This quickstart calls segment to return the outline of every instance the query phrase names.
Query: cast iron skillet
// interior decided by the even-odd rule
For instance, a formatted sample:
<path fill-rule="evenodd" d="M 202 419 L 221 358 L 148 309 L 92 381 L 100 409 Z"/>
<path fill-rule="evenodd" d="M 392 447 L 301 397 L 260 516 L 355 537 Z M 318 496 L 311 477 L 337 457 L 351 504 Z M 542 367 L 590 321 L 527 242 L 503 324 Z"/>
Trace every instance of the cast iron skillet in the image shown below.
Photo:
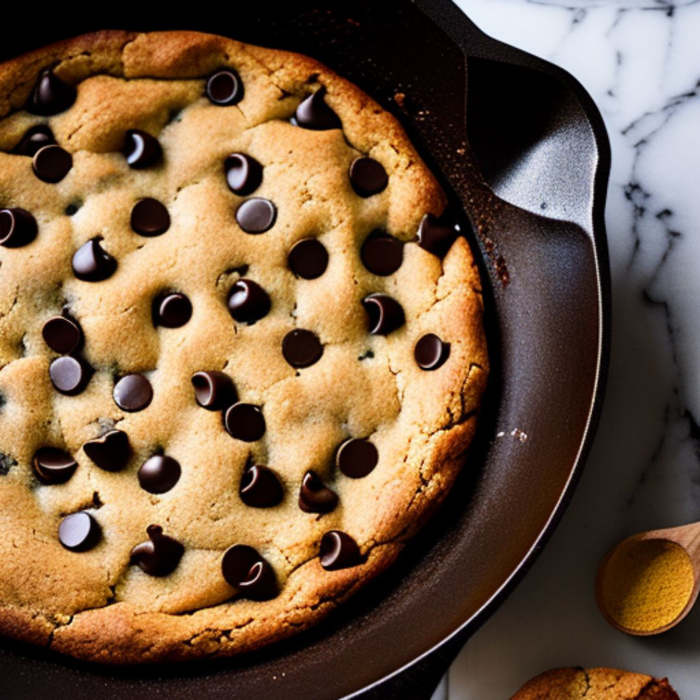
<path fill-rule="evenodd" d="M 308 53 L 354 81 L 398 116 L 451 195 L 453 213 L 463 217 L 463 229 L 482 256 L 492 368 L 492 377 L 477 442 L 467 466 L 443 508 L 392 569 L 316 629 L 264 651 L 231 660 L 153 668 L 115 669 L 80 663 L 6 640 L 0 647 L 0 687 L 3 697 L 40 697 L 297 698 L 332 698 L 363 691 L 366 697 L 427 697 L 460 647 L 515 585 L 552 531 L 572 492 L 598 416 L 609 345 L 609 275 L 603 211 L 609 164 L 608 142 L 600 115 L 584 89 L 564 71 L 485 36 L 448 0 L 368 0 L 349 3 L 256 3 L 220 5 L 215 13 L 172 3 L 165 14 L 142 3 L 137 13 L 120 4 L 119 15 L 106 20 L 46 15 L 35 23 L 32 8 L 4 34 L 0 58 L 7 58 L 53 40 L 104 27 L 147 30 L 185 28 L 228 34 L 245 41 Z"/>

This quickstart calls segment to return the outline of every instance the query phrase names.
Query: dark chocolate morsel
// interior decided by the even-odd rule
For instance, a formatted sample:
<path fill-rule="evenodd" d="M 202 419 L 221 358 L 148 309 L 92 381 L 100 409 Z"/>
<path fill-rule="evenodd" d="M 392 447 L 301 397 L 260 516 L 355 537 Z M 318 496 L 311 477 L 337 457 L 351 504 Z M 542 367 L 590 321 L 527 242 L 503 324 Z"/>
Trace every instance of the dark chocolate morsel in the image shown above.
<path fill-rule="evenodd" d="M 274 572 L 270 564 L 253 548 L 249 546 L 238 544 L 231 547 L 226 551 L 222 559 L 222 574 L 227 583 L 238 590 L 241 596 L 254 600 L 267 600 L 276 596 L 278 592 L 278 586 Z"/>
<path fill-rule="evenodd" d="M 443 341 L 435 334 L 430 333 L 421 337 L 414 348 L 414 355 L 416 362 L 421 369 L 426 370 L 434 370 L 439 368 L 448 359 L 450 352 L 450 344 Z"/>
<path fill-rule="evenodd" d="M 227 304 L 231 316 L 238 322 L 251 324 L 267 315 L 271 306 L 270 297 L 262 287 L 250 279 L 243 278 L 238 280 L 232 287 L 229 293 Z"/>
<path fill-rule="evenodd" d="M 183 326 L 190 320 L 192 313 L 192 306 L 190 301 L 187 296 L 181 293 L 173 292 L 159 295 L 154 299 L 152 310 L 152 316 L 154 325 L 170 328 L 177 328 Z"/>
<path fill-rule="evenodd" d="M 38 124 L 28 129 L 14 148 L 13 153 L 26 156 L 33 157 L 38 150 L 44 146 L 56 143 L 51 129 L 46 124 Z"/>
<path fill-rule="evenodd" d="M 401 266 L 403 259 L 403 242 L 380 230 L 374 230 L 365 240 L 361 249 L 361 258 L 365 268 L 377 276 L 387 276 L 393 274 Z"/>
<path fill-rule="evenodd" d="M 304 238 L 295 243 L 288 254 L 287 263 L 290 270 L 295 274 L 304 279 L 314 279 L 319 277 L 323 274 L 327 267 L 329 257 L 326 248 L 321 242 L 314 238 Z"/>
<path fill-rule="evenodd" d="M 138 471 L 138 478 L 141 488 L 150 493 L 159 494 L 164 493 L 173 488 L 180 478 L 181 472 L 180 464 L 174 459 L 166 455 L 157 454 L 152 456 L 143 463 Z"/>
<path fill-rule="evenodd" d="M 255 158 L 243 153 L 232 153 L 225 159 L 224 168 L 228 186 L 235 194 L 243 196 L 251 194 L 262 183 L 263 167 Z"/>
<path fill-rule="evenodd" d="M 266 426 L 263 414 L 261 408 L 255 405 L 239 402 L 228 408 L 224 413 L 223 420 L 226 431 L 234 438 L 247 442 L 253 442 L 259 440 L 265 433 Z"/>
<path fill-rule="evenodd" d="M 57 315 L 48 319 L 44 324 L 42 328 L 42 335 L 44 340 L 49 347 L 56 352 L 62 354 L 71 354 L 79 348 L 83 340 L 83 336 L 79 323 L 72 318 L 66 315 Z"/>
<path fill-rule="evenodd" d="M 153 392 L 151 384 L 147 378 L 141 374 L 127 374 L 116 382 L 113 391 L 113 397 L 116 404 L 125 411 L 131 412 L 143 410 L 150 404 L 153 396 Z"/>
<path fill-rule="evenodd" d="M 357 438 L 351 438 L 344 441 L 338 448 L 336 452 L 335 459 L 336 467 L 345 475 L 352 478 L 362 478 L 371 472 L 375 467 L 378 461 L 378 452 L 374 444 L 367 439 Z"/>
<path fill-rule="evenodd" d="M 92 515 L 85 511 L 80 511 L 65 516 L 59 525 L 58 536 L 60 543 L 67 549 L 74 551 L 85 551 L 93 548 L 99 541 L 101 537 L 101 527 Z"/>
<path fill-rule="evenodd" d="M 195 394 L 195 399 L 198 405 L 209 410 L 221 410 L 230 406 L 236 402 L 237 398 L 237 394 L 232 380 L 230 376 L 220 371 L 213 370 L 211 371 L 200 371 L 194 374 L 191 379 Z"/>
<path fill-rule="evenodd" d="M 210 101 L 215 104 L 221 106 L 233 105 L 237 103 L 242 99 L 244 91 L 243 84 L 238 74 L 235 70 L 228 68 L 218 70 L 208 78 L 206 85 L 206 94 Z"/>
<path fill-rule="evenodd" d="M 68 453 L 63 450 L 53 447 L 42 447 L 34 454 L 32 465 L 35 473 L 41 482 L 45 484 L 60 484 L 66 482 L 74 473 L 78 465 L 74 458 Z"/>
<path fill-rule="evenodd" d="M 285 359 L 290 365 L 296 368 L 303 368 L 314 364 L 320 359 L 323 353 L 323 347 L 318 337 L 311 331 L 304 329 L 296 329 L 286 334 L 282 342 L 282 352 Z"/>
<path fill-rule="evenodd" d="M 447 252 L 456 238 L 458 232 L 455 226 L 444 222 L 433 215 L 429 213 L 424 216 L 419 225 L 417 234 L 419 246 L 431 253 L 441 258 L 445 256 Z"/>
<path fill-rule="evenodd" d="M 299 508 L 305 512 L 320 513 L 326 513 L 334 510 L 338 502 L 338 497 L 336 493 L 326 486 L 317 474 L 314 471 L 310 470 L 305 473 L 303 478 L 299 493 L 298 502 Z"/>
<path fill-rule="evenodd" d="M 137 545 L 130 551 L 130 563 L 139 566 L 147 575 L 163 577 L 173 572 L 177 567 L 184 552 L 184 548 L 182 544 L 170 536 L 164 535 L 162 527 L 158 525 L 150 524 L 147 529 L 148 540 Z"/>
<path fill-rule="evenodd" d="M 129 166 L 135 169 L 142 169 L 158 163 L 162 157 L 162 149 L 157 138 L 146 132 L 138 129 L 134 129 L 126 131 L 123 153 Z"/>
<path fill-rule="evenodd" d="M 383 166 L 377 161 L 368 157 L 358 157 L 350 164 L 349 175 L 351 184 L 355 192 L 362 197 L 368 197 L 384 190 L 388 183 L 388 176 Z"/>
<path fill-rule="evenodd" d="M 113 429 L 101 436 L 93 439 L 87 442 L 83 445 L 83 449 L 88 457 L 99 467 L 104 470 L 114 472 L 123 469 L 127 464 L 131 453 L 131 449 L 128 436 L 124 431 Z"/>
<path fill-rule="evenodd" d="M 326 90 L 323 86 L 304 99 L 298 106 L 295 112 L 294 119 L 294 123 L 298 126 L 309 129 L 316 130 L 323 130 L 341 128 L 341 122 L 337 115 L 327 104 L 324 99 Z"/>
<path fill-rule="evenodd" d="M 37 234 L 38 228 L 37 223 L 33 215 L 29 212 L 21 208 L 8 208 L 0 210 L 0 245 L 10 248 L 22 247 L 32 242 Z"/>
<path fill-rule="evenodd" d="M 66 83 L 55 75 L 51 69 L 46 69 L 41 72 L 26 106 L 27 111 L 34 114 L 47 116 L 56 114 L 69 108 L 75 101 L 77 94 L 76 88 Z"/>
<path fill-rule="evenodd" d="M 83 244 L 74 254 L 72 260 L 72 268 L 75 275 L 78 279 L 85 281 L 96 282 L 104 280 L 110 277 L 115 271 L 117 267 L 117 261 L 101 247 L 100 238 L 96 237 Z"/>
<path fill-rule="evenodd" d="M 361 563 L 362 559 L 359 548 L 355 540 L 344 532 L 337 530 L 331 530 L 323 535 L 320 546 L 320 562 L 322 567 L 327 570 L 334 570 L 352 567 Z"/>
<path fill-rule="evenodd" d="M 57 358 L 52 361 L 49 366 L 49 375 L 52 383 L 56 390 L 65 395 L 75 395 L 83 391 L 89 381 L 93 370 L 83 359 L 65 355 Z"/>
<path fill-rule="evenodd" d="M 405 316 L 402 306 L 394 299 L 388 295 L 380 293 L 372 293 L 364 298 L 362 302 L 368 317 L 368 327 L 370 334 L 386 335 L 402 326 L 405 322 Z"/>
<path fill-rule="evenodd" d="M 246 505 L 254 507 L 270 507 L 279 504 L 283 497 L 283 488 L 278 478 L 272 470 L 262 465 L 250 465 L 243 473 L 240 484 L 239 492 L 241 499 Z"/>
<path fill-rule="evenodd" d="M 258 234 L 268 231 L 274 224 L 276 219 L 277 211 L 274 203 L 267 199 L 258 197 L 254 197 L 244 201 L 238 208 L 235 215 L 236 220 L 243 231 L 250 234 Z"/>
<path fill-rule="evenodd" d="M 132 229 L 138 234 L 147 237 L 152 237 L 160 235 L 167 231 L 171 223 L 169 214 L 165 206 L 157 200 L 150 197 L 139 200 L 132 209 L 130 222 Z"/>
<path fill-rule="evenodd" d="M 43 146 L 36 151 L 33 157 L 32 164 L 32 168 L 35 175 L 41 180 L 48 183 L 56 183 L 60 181 L 65 177 L 72 167 L 73 161 L 71 154 L 59 146 L 54 144 Z"/>

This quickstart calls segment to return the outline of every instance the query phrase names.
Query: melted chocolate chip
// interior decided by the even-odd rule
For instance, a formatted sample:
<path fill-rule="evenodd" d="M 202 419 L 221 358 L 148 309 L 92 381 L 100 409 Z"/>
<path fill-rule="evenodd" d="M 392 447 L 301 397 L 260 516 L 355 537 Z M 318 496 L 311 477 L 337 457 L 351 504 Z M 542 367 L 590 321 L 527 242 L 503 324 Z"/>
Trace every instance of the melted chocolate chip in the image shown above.
<path fill-rule="evenodd" d="M 265 433 L 266 426 L 261 407 L 250 404 L 239 402 L 226 409 L 223 419 L 225 430 L 234 438 L 247 442 L 253 442 L 259 440 Z"/>
<path fill-rule="evenodd" d="M 184 552 L 184 548 L 182 544 L 173 538 L 163 534 L 163 530 L 160 525 L 148 525 L 147 532 L 149 540 L 136 545 L 130 552 L 130 564 L 139 566 L 147 575 L 163 577 L 173 572 L 177 567 Z"/>
<path fill-rule="evenodd" d="M 47 145 L 38 149 L 33 157 L 32 166 L 34 174 L 41 180 L 48 183 L 56 183 L 60 181 L 65 177 L 72 167 L 73 161 L 71 154 L 57 145 Z"/>
<path fill-rule="evenodd" d="M 424 370 L 435 370 L 442 366 L 449 356 L 450 352 L 450 344 L 443 341 L 435 334 L 430 333 L 421 337 L 414 348 L 414 354 L 415 360 L 419 367 Z"/>
<path fill-rule="evenodd" d="M 10 248 L 22 247 L 32 242 L 37 234 L 38 228 L 36 220 L 31 213 L 21 208 L 10 208 L 0 210 L 0 245 Z"/>
<path fill-rule="evenodd" d="M 239 75 L 235 70 L 226 68 L 219 70 L 211 75 L 208 79 L 206 85 L 206 94 L 210 101 L 215 104 L 221 106 L 233 105 L 237 103 L 242 99 L 244 92 L 243 85 Z"/>
<path fill-rule="evenodd" d="M 251 324 L 267 315 L 271 306 L 270 297 L 262 287 L 252 280 L 243 278 L 238 280 L 232 287 L 229 293 L 227 304 L 231 316 L 238 322 Z"/>
<path fill-rule="evenodd" d="M 378 452 L 374 444 L 367 439 L 357 438 L 350 438 L 342 443 L 338 448 L 336 452 L 335 459 L 336 467 L 345 475 L 352 478 L 361 478 L 367 475 L 375 468 L 378 461 Z"/>
<path fill-rule="evenodd" d="M 305 128 L 315 130 L 323 130 L 341 128 L 341 122 L 337 115 L 326 103 L 324 97 L 327 90 L 322 86 L 314 93 L 305 98 L 297 107 L 294 117 L 294 121 L 295 125 Z"/>
<path fill-rule="evenodd" d="M 368 157 L 359 157 L 352 162 L 349 171 L 350 182 L 355 192 L 360 196 L 365 198 L 374 195 L 384 190 L 388 183 L 388 176 L 383 166 L 377 161 Z"/>
<path fill-rule="evenodd" d="M 194 374 L 191 379 L 195 394 L 195 399 L 198 405 L 209 410 L 221 410 L 230 406 L 236 402 L 237 398 L 237 394 L 232 379 L 224 372 L 212 370 L 213 371 L 200 371 Z"/>
<path fill-rule="evenodd" d="M 401 266 L 403 259 L 403 243 L 389 234 L 379 230 L 374 230 L 365 240 L 361 249 L 361 258 L 365 268 L 377 276 L 387 276 L 393 274 Z"/>
<path fill-rule="evenodd" d="M 125 411 L 132 412 L 143 410 L 150 404 L 153 396 L 152 386 L 147 378 L 140 374 L 130 374 L 121 378 L 115 385 L 113 391 L 113 397 L 116 404 Z"/>
<path fill-rule="evenodd" d="M 263 167 L 257 160 L 246 154 L 242 153 L 232 153 L 225 160 L 224 167 L 227 183 L 231 191 L 238 195 L 243 196 L 251 194 L 262 183 Z"/>
<path fill-rule="evenodd" d="M 159 295 L 154 299 L 152 307 L 152 316 L 154 325 L 170 328 L 177 328 L 183 326 L 190 320 L 192 313 L 192 306 L 190 301 L 187 296 L 181 293 L 173 292 Z"/>
<path fill-rule="evenodd" d="M 278 587 L 274 571 L 269 563 L 252 547 L 238 544 L 231 547 L 226 551 L 222 559 L 222 574 L 227 583 L 238 590 L 241 595 L 252 600 L 267 600 L 276 596 L 278 592 Z"/>
<path fill-rule="evenodd" d="M 114 429 L 108 431 L 103 435 L 87 442 L 83 445 L 83 449 L 88 457 L 100 468 L 104 470 L 113 472 L 121 470 L 127 465 L 131 452 L 128 436 L 124 431 Z"/>
<path fill-rule="evenodd" d="M 83 336 L 81 328 L 77 321 L 66 315 L 57 315 L 48 319 L 44 324 L 42 328 L 42 336 L 47 345 L 53 350 L 61 354 L 70 354 L 77 350 L 81 345 L 83 340 Z"/>
<path fill-rule="evenodd" d="M 431 253 L 441 258 L 445 256 L 457 236 L 457 230 L 454 225 L 451 225 L 437 218 L 431 214 L 426 214 L 421 221 L 418 230 L 417 234 L 419 246 Z"/>
<path fill-rule="evenodd" d="M 270 200 L 258 197 L 254 197 L 244 201 L 238 208 L 235 215 L 237 221 L 242 230 L 251 234 L 258 234 L 268 231 L 274 224 L 276 219 L 277 211 L 275 206 Z"/>
<path fill-rule="evenodd" d="M 323 274 L 327 267 L 329 257 L 326 249 L 322 243 L 314 238 L 306 238 L 295 243 L 288 255 L 287 262 L 289 269 L 295 274 L 304 279 L 314 279 L 319 277 Z"/>
<path fill-rule="evenodd" d="M 320 562 L 322 567 L 327 570 L 334 570 L 352 567 L 361 563 L 362 559 L 359 548 L 355 540 L 344 532 L 337 530 L 331 530 L 323 535 L 320 546 Z"/>
<path fill-rule="evenodd" d="M 281 503 L 283 496 L 283 488 L 275 473 L 264 465 L 251 465 L 244 472 L 240 484 L 239 492 L 241 500 L 247 505 L 253 507 L 271 507 Z"/>
<path fill-rule="evenodd" d="M 115 271 L 117 267 L 117 261 L 101 247 L 100 240 L 98 236 L 84 243 L 74 254 L 72 260 L 72 268 L 75 275 L 79 280 L 94 282 L 102 281 L 110 277 Z"/>
<path fill-rule="evenodd" d="M 123 153 L 129 166 L 134 169 L 142 169 L 158 163 L 162 158 L 162 149 L 158 140 L 150 134 L 141 130 L 135 129 L 126 131 Z"/>
<path fill-rule="evenodd" d="M 323 347 L 318 337 L 311 331 L 303 329 L 296 329 L 286 334 L 282 342 L 282 352 L 285 359 L 290 365 L 296 368 L 303 368 L 314 364 L 320 359 L 323 353 Z"/>
<path fill-rule="evenodd" d="M 337 494 L 327 487 L 315 472 L 310 470 L 305 473 L 303 478 L 299 493 L 298 502 L 299 508 L 305 512 L 320 513 L 326 513 L 334 510 L 338 502 L 338 498 Z"/>
<path fill-rule="evenodd" d="M 60 484 L 66 482 L 74 473 L 78 465 L 74 458 L 69 454 L 63 450 L 52 447 L 41 447 L 35 454 L 32 461 L 32 465 L 35 473 L 41 482 L 45 484 Z"/>
<path fill-rule="evenodd" d="M 55 139 L 51 130 L 46 124 L 39 124 L 28 129 L 13 150 L 15 154 L 33 157 L 38 150 L 46 145 L 55 144 Z"/>
<path fill-rule="evenodd" d="M 137 202 L 134 206 L 131 213 L 131 228 L 138 234 L 147 237 L 152 237 L 160 235 L 167 231 L 171 223 L 169 214 L 165 206 L 160 202 L 153 198 L 147 197 Z"/>
<path fill-rule="evenodd" d="M 52 383 L 56 390 L 65 395 L 75 395 L 83 391 L 89 381 L 93 371 L 92 369 L 84 360 L 70 356 L 62 356 L 55 359 L 50 363 L 49 370 L 49 375 Z"/>
<path fill-rule="evenodd" d="M 394 299 L 386 294 L 378 293 L 374 293 L 365 297 L 362 302 L 368 317 L 368 329 L 371 334 L 386 335 L 402 326 L 405 322 L 405 316 L 402 306 Z"/>
<path fill-rule="evenodd" d="M 138 478 L 141 488 L 150 493 L 157 494 L 165 493 L 174 487 L 181 475 L 181 468 L 179 463 L 171 457 L 157 454 L 146 460 L 141 466 L 138 471 Z"/>
<path fill-rule="evenodd" d="M 92 515 L 84 511 L 80 511 L 64 517 L 59 526 L 58 533 L 58 537 L 61 544 L 67 549 L 74 551 L 85 551 L 93 548 L 99 541 L 101 537 L 101 527 Z"/>
<path fill-rule="evenodd" d="M 46 69 L 41 72 L 26 106 L 27 111 L 34 114 L 47 116 L 56 114 L 69 108 L 75 101 L 77 94 L 76 88 L 66 83 L 55 75 L 52 70 Z"/>

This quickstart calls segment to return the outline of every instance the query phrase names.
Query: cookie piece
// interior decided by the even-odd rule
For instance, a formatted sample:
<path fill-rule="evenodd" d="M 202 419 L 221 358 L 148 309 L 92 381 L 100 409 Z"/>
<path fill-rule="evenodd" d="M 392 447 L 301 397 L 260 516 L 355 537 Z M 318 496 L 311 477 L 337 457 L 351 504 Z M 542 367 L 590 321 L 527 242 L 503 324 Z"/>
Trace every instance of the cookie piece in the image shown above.
<path fill-rule="evenodd" d="M 8 468 L 0 470 L 0 507 L 9 536 L 0 540 L 0 631 L 77 657 L 110 663 L 133 663 L 228 655 L 260 647 L 314 624 L 388 565 L 449 491 L 474 433 L 488 369 L 478 271 L 464 237 L 431 250 L 419 228 L 427 215 L 444 222 L 445 196 L 395 119 L 354 86 L 310 58 L 193 32 L 134 33 L 103 32 L 56 44 L 0 66 L 0 204 L 3 208 L 0 258 L 0 448 Z M 47 448 L 60 449 L 68 468 L 52 479 L 45 457 Z"/>

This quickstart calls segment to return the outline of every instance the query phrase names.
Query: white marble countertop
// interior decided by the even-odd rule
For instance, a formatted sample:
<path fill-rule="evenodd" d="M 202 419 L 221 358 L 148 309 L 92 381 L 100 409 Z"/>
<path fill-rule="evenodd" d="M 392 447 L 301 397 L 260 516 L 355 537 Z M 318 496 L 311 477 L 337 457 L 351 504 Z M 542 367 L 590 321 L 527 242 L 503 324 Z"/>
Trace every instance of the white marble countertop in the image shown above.
<path fill-rule="evenodd" d="M 450 670 L 449 700 L 504 700 L 529 678 L 551 667 L 577 665 L 618 667 L 668 677 L 684 700 L 700 698 L 700 604 L 678 628 L 658 637 L 632 638 L 610 628 L 596 609 L 593 586 L 597 563 L 608 548 L 623 536 L 641 530 L 670 526 L 700 519 L 700 181 L 700 2 L 693 0 L 458 0 L 458 4 L 484 32 L 562 66 L 581 81 L 601 109 L 612 143 L 612 169 L 606 217 L 611 259 L 613 296 L 613 346 L 608 386 L 601 423 L 579 487 L 558 529 L 524 581 L 467 645 Z"/>

